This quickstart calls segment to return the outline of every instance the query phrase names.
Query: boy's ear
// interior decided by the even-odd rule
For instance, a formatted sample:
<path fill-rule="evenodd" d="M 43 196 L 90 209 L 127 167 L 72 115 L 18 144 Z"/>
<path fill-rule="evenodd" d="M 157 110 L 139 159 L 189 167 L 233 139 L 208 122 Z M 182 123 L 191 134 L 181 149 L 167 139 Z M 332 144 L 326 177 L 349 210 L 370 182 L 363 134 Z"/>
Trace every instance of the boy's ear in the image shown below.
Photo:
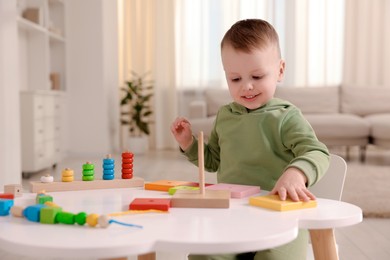
<path fill-rule="evenodd" d="M 285 61 L 281 59 L 280 62 L 279 67 L 278 82 L 282 81 L 284 76 L 285 66 Z"/>

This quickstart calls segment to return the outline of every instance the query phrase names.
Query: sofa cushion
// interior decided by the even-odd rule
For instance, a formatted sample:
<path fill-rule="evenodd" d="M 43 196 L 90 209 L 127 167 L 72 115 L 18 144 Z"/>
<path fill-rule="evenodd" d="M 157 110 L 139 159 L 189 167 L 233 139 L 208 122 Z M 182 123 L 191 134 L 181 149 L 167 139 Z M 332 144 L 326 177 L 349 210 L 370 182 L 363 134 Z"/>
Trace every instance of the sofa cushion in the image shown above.
<path fill-rule="evenodd" d="M 362 118 L 351 114 L 309 114 L 304 116 L 311 125 L 316 133 L 317 137 L 321 140 L 322 137 L 331 138 L 346 138 L 355 138 L 368 137 L 370 130 L 370 126 L 368 122 Z"/>
<path fill-rule="evenodd" d="M 286 100 L 292 103 L 297 106 L 301 110 L 304 115 L 309 113 L 313 114 L 330 113 L 339 113 L 339 87 L 286 87 L 280 86 L 276 88 L 275 96 L 282 99 Z"/>
<path fill-rule="evenodd" d="M 207 88 L 204 93 L 206 101 L 207 107 L 207 115 L 209 116 L 216 115 L 220 107 L 221 107 L 232 102 L 232 98 L 231 98 L 229 90 L 227 89 L 217 88 L 219 89 L 211 88 Z"/>
<path fill-rule="evenodd" d="M 343 86 L 341 89 L 341 109 L 343 113 L 350 113 L 362 116 L 379 113 L 390 113 L 390 87 L 365 87 L 367 88 L 352 86 Z"/>
<path fill-rule="evenodd" d="M 365 118 L 370 122 L 371 126 L 371 132 L 370 134 L 373 138 L 386 139 L 390 140 L 390 113 L 386 114 L 382 114 L 370 115 Z"/>

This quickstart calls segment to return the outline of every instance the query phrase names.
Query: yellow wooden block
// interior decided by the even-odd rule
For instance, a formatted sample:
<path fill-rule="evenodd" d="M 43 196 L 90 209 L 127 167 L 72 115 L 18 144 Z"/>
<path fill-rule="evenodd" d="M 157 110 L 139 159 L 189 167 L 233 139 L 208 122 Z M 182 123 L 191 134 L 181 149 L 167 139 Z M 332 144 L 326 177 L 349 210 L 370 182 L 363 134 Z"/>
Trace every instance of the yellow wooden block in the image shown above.
<path fill-rule="evenodd" d="M 300 201 L 296 202 L 291 200 L 292 199 L 288 199 L 284 201 L 280 200 L 279 195 L 264 195 L 266 196 L 261 196 L 253 197 L 249 198 L 249 204 L 253 206 L 256 206 L 270 209 L 280 211 L 298 210 L 299 209 L 312 208 L 317 206 L 317 204 L 316 200 L 311 200 L 307 202 Z"/>

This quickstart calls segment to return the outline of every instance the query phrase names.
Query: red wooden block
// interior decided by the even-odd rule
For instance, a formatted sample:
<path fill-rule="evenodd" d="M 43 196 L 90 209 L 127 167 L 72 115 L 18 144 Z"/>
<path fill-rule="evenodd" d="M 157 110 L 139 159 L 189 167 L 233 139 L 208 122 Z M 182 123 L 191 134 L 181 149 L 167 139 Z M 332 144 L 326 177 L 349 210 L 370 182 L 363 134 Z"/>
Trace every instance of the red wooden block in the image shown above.
<path fill-rule="evenodd" d="M 170 199 L 156 198 L 136 198 L 131 202 L 129 206 L 129 210 L 148 210 L 152 209 L 156 210 L 167 211 L 169 210 L 171 204 L 171 200 Z"/>
<path fill-rule="evenodd" d="M 1 195 L 0 193 L 0 198 L 3 199 L 12 199 L 13 200 L 14 199 L 14 195 L 11 193 L 2 193 Z"/>

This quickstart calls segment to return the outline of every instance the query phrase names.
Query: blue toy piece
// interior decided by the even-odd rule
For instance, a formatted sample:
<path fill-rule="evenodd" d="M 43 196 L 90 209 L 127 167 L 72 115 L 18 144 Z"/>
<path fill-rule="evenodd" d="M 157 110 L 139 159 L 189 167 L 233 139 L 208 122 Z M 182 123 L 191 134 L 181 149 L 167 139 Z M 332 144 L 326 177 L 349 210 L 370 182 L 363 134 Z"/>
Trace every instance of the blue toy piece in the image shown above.
<path fill-rule="evenodd" d="M 103 170 L 103 180 L 113 180 L 115 177 L 115 160 L 109 155 L 107 155 L 107 158 L 103 159 L 103 166 L 102 164 Z"/>
<path fill-rule="evenodd" d="M 35 204 L 37 205 L 32 205 L 27 207 L 23 210 L 23 214 L 29 221 L 36 222 L 40 222 L 40 212 L 42 208 L 47 207 L 47 205 L 43 204 Z"/>
<path fill-rule="evenodd" d="M 9 215 L 9 212 L 14 203 L 14 201 L 10 199 L 0 199 L 0 216 L 5 216 Z"/>

